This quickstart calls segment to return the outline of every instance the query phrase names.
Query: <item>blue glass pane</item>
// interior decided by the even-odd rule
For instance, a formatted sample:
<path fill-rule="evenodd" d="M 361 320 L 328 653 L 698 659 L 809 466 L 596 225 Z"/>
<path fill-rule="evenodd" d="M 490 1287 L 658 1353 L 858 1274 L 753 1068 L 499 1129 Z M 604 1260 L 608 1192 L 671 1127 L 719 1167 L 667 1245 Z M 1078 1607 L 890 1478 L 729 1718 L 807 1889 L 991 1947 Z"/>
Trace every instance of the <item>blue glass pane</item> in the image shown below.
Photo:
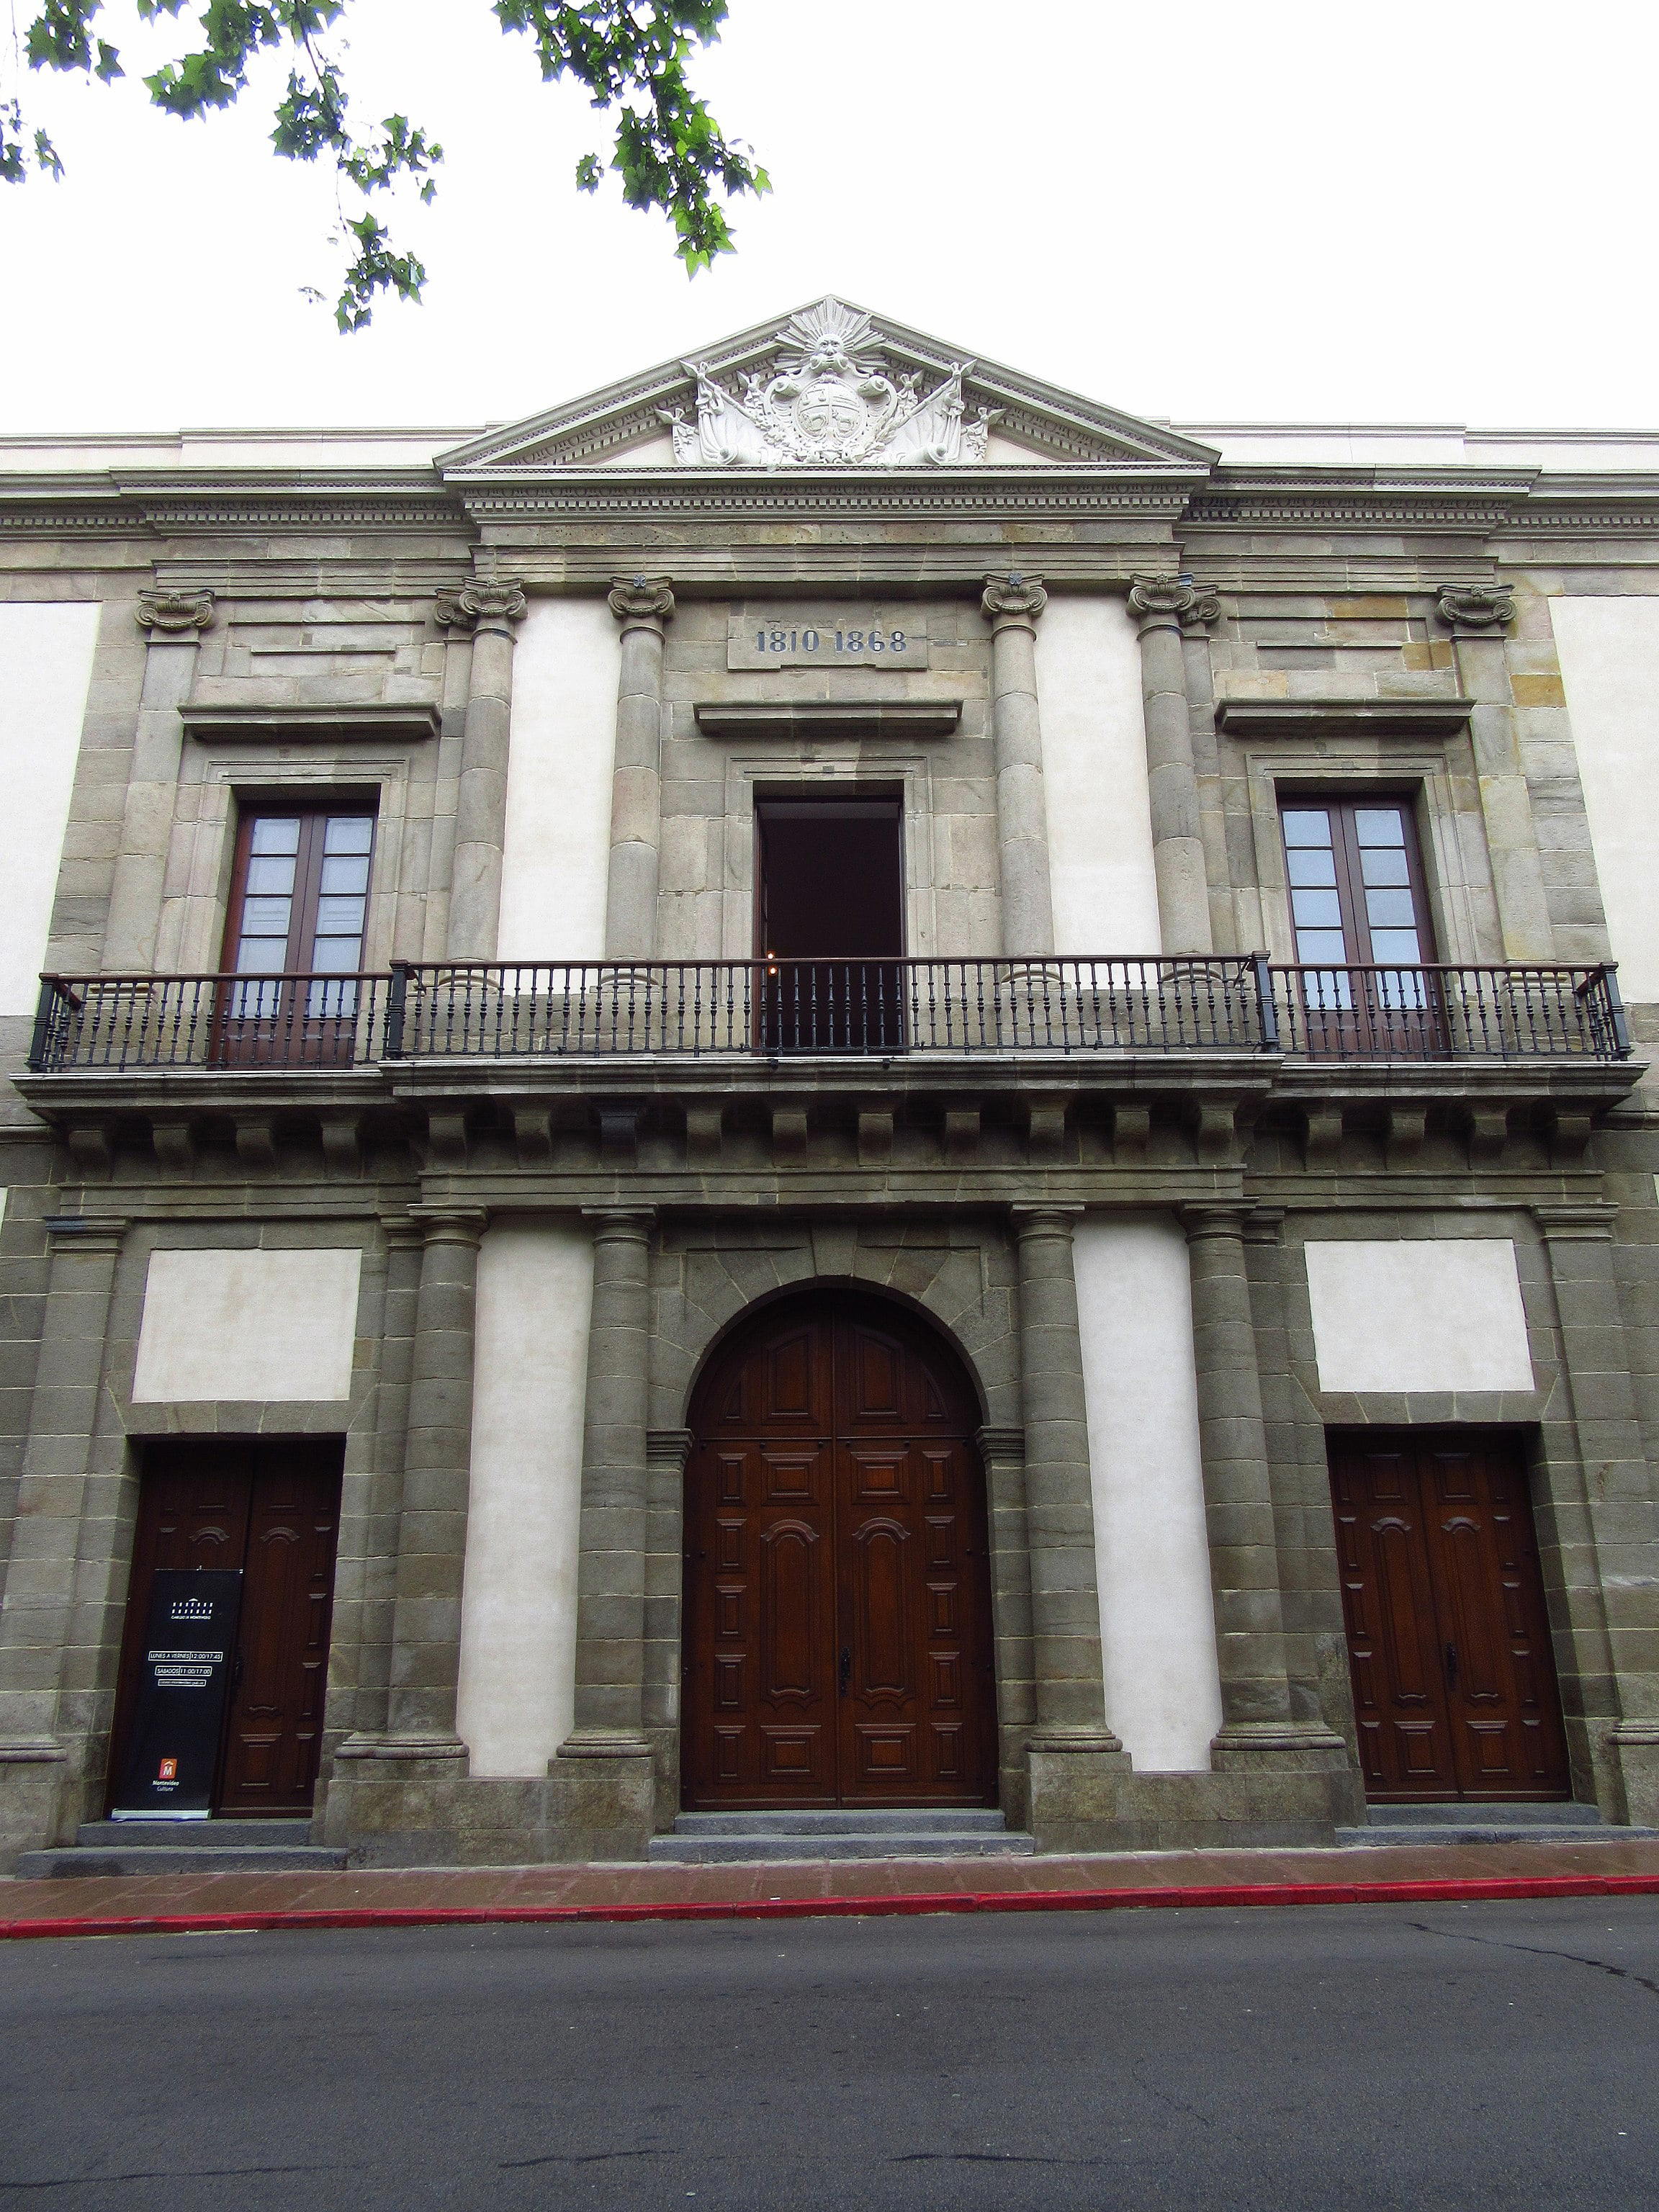
<path fill-rule="evenodd" d="M 301 825 L 297 818 L 259 817 L 253 822 L 251 836 L 251 852 L 255 854 L 294 854 L 297 853 Z"/>
<path fill-rule="evenodd" d="M 1332 841 L 1329 817 L 1324 810 L 1312 811 L 1285 810 L 1282 817 L 1286 847 L 1330 847 Z"/>
<path fill-rule="evenodd" d="M 250 860 L 245 890 L 251 894 L 270 894 L 286 896 L 293 890 L 295 863 L 293 856 L 276 855 Z"/>
<path fill-rule="evenodd" d="M 1419 941 L 1415 929 L 1373 930 L 1371 947 L 1373 963 L 1379 965 L 1416 965 L 1420 960 Z"/>
<path fill-rule="evenodd" d="M 374 823 L 373 817 L 336 817 L 327 822 L 323 850 L 329 854 L 368 854 L 371 847 Z"/>
<path fill-rule="evenodd" d="M 1336 880 L 1334 854 L 1328 849 L 1297 848 L 1287 851 L 1287 866 L 1290 883 L 1293 885 L 1329 886 L 1334 884 Z"/>
<path fill-rule="evenodd" d="M 1403 847 L 1405 842 L 1404 818 L 1401 809 L 1390 807 L 1386 809 L 1357 809 L 1354 817 L 1358 842 L 1361 846 Z"/>
<path fill-rule="evenodd" d="M 1298 930 L 1297 933 L 1298 958 L 1304 963 L 1345 962 L 1347 957 L 1346 945 L 1341 931 Z"/>
<path fill-rule="evenodd" d="M 1340 928 L 1342 921 L 1339 895 L 1334 890 L 1298 889 L 1292 892 L 1292 916 L 1298 926 Z"/>
<path fill-rule="evenodd" d="M 1406 885 L 1410 882 L 1407 854 L 1403 848 L 1370 848 L 1361 851 L 1361 878 L 1366 885 Z"/>
<path fill-rule="evenodd" d="M 1409 890 L 1368 890 L 1365 898 L 1367 918 L 1374 931 L 1378 928 L 1415 928 L 1414 902 Z"/>

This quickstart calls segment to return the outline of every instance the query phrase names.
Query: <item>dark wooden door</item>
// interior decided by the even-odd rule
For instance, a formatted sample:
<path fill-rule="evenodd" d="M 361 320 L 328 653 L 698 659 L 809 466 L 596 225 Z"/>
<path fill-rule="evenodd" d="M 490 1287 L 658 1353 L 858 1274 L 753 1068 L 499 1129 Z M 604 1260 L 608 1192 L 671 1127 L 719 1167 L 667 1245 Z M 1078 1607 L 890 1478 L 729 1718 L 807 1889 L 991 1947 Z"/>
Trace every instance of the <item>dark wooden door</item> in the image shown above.
<path fill-rule="evenodd" d="M 718 1359 L 698 1395 L 687 1479 L 683 1766 L 687 1806 L 994 1804 L 997 1762 L 986 1516 L 971 1391 L 945 1349 L 897 1310 L 832 1293 L 775 1308 Z"/>
<path fill-rule="evenodd" d="M 1363 1436 L 1333 1434 L 1329 1449 L 1339 1554 L 1362 1765 L 1368 1796 L 1379 1801 L 1566 1797 L 1570 1788 L 1565 1740 L 1526 1474 L 1517 1443 L 1510 1437 L 1379 1431 Z"/>
<path fill-rule="evenodd" d="M 206 1442 L 152 1447 L 147 1454 L 128 1602 L 110 1774 L 118 1776 L 142 1656 L 151 1578 L 157 1570 L 216 1568 L 242 1571 L 244 1581 L 233 1683 L 214 1796 L 214 1814 L 224 1817 L 297 1816 L 311 1810 L 319 1753 L 338 1513 L 341 1453 L 337 1443 L 295 1439 L 280 1443 Z"/>

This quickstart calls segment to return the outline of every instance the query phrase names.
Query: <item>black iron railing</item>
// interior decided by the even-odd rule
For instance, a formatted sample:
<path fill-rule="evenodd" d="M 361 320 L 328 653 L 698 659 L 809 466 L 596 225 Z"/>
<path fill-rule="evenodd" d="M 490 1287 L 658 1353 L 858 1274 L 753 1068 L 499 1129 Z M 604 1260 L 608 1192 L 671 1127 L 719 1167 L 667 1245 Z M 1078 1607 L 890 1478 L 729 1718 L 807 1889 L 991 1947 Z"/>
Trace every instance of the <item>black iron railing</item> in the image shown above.
<path fill-rule="evenodd" d="M 1216 1051 L 1278 1052 L 1313 1060 L 1624 1058 L 1630 1049 L 1613 968 L 1279 968 L 1255 957 L 398 964 L 381 975 L 44 978 L 30 1060 L 35 1072 L 137 1069 L 336 1069 L 390 1061 L 465 1059 L 946 1054 Z"/>

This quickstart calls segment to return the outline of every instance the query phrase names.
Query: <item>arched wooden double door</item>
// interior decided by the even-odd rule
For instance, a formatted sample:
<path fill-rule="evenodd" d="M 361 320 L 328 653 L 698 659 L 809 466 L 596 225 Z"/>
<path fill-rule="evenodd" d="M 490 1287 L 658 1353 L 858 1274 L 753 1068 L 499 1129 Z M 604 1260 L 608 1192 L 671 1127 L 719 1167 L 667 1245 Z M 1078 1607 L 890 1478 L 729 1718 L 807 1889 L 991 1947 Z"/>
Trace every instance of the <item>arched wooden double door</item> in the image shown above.
<path fill-rule="evenodd" d="M 926 1326 L 896 1307 L 849 1292 L 820 1292 L 769 1307 L 715 1357 L 696 1395 L 686 1491 L 683 1790 L 687 1807 L 827 1807 L 840 1804 L 985 1805 L 995 1802 L 998 1759 L 986 1514 L 973 1392 L 954 1355 Z"/>

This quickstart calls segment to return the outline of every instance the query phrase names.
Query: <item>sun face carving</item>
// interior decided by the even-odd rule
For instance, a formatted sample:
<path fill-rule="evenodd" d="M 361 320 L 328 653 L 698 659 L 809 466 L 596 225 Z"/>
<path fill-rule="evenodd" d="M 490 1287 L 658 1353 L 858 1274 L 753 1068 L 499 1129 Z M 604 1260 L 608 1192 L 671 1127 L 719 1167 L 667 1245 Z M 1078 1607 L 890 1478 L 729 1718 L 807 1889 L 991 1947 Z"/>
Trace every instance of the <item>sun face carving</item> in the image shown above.
<path fill-rule="evenodd" d="M 973 362 L 960 362 L 931 394 L 921 393 L 920 372 L 891 376 L 872 349 L 879 345 L 867 316 L 828 297 L 787 325 L 774 369 L 743 374 L 733 394 L 696 364 L 685 364 L 697 386 L 696 421 L 687 422 L 683 408 L 659 410 L 672 429 L 676 464 L 693 467 L 946 466 L 983 461 L 988 429 L 999 411 L 981 407 L 969 422 L 961 386 Z"/>

